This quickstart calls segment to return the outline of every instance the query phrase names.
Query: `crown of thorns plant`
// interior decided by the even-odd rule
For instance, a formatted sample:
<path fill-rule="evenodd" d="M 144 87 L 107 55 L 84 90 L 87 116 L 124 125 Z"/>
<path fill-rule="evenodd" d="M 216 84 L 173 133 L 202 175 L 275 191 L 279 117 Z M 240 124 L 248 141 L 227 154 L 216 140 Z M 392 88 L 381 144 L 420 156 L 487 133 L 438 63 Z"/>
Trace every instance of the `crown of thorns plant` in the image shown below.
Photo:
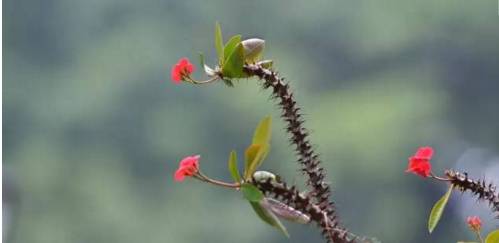
<path fill-rule="evenodd" d="M 264 40 L 255 38 L 243 40 L 241 35 L 232 36 L 224 43 L 220 26 L 216 22 L 215 33 L 215 45 L 218 58 L 217 64 L 212 68 L 205 63 L 204 55 L 200 53 L 200 65 L 209 79 L 198 81 L 191 76 L 196 67 L 186 58 L 181 58 L 171 71 L 171 79 L 176 85 L 183 82 L 197 85 L 208 84 L 220 81 L 230 87 L 234 87 L 239 79 L 257 78 L 263 89 L 271 91 L 271 98 L 281 110 L 281 117 L 285 122 L 289 140 L 293 146 L 297 162 L 306 179 L 307 193 L 303 192 L 295 185 L 290 185 L 280 176 L 275 173 L 257 170 L 263 163 L 270 150 L 272 117 L 266 116 L 257 126 L 250 144 L 244 152 L 244 168 L 240 173 L 237 154 L 234 150 L 230 152 L 228 160 L 228 170 L 234 182 L 224 182 L 209 177 L 202 172 L 199 165 L 200 155 L 192 155 L 183 159 L 174 175 L 175 181 L 183 181 L 187 176 L 207 183 L 232 189 L 242 193 L 260 219 L 277 229 L 289 237 L 288 232 L 279 219 L 301 224 L 315 223 L 326 241 L 332 243 L 363 242 L 379 242 L 376 238 L 362 237 L 352 233 L 342 225 L 332 198 L 330 185 L 326 180 L 326 172 L 318 155 L 309 139 L 309 132 L 304 126 L 304 120 L 289 84 L 272 67 L 274 61 L 262 59 L 265 44 Z M 479 200 L 488 203 L 493 213 L 499 218 L 499 195 L 495 186 L 482 180 L 472 180 L 467 173 L 447 169 L 441 177 L 434 174 L 431 169 L 431 159 L 434 152 L 431 147 L 421 147 L 409 160 L 407 172 L 448 184 L 448 190 L 435 204 L 431 210 L 428 222 L 428 229 L 431 234 L 439 222 L 452 191 L 471 192 Z M 481 220 L 474 215 L 465 221 L 481 243 L 499 243 L 499 230 L 492 231 L 484 240 L 481 235 Z"/>

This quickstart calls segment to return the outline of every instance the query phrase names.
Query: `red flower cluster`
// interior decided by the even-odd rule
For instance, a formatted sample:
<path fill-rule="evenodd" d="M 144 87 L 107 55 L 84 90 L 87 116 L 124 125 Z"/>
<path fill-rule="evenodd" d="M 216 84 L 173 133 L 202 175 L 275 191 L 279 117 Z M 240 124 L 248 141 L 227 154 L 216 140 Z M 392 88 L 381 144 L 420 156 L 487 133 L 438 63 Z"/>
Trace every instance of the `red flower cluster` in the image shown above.
<path fill-rule="evenodd" d="M 480 231 L 482 223 L 480 218 L 477 216 L 471 216 L 467 218 L 467 223 L 470 228 L 474 231 L 476 232 Z"/>
<path fill-rule="evenodd" d="M 175 173 L 174 178 L 175 180 L 180 182 L 184 180 L 185 176 L 192 176 L 199 172 L 199 161 L 200 155 L 195 155 L 193 156 L 189 156 L 183 159 L 180 163 L 179 167 Z"/>
<path fill-rule="evenodd" d="M 187 58 L 181 58 L 178 63 L 175 64 L 172 69 L 171 74 L 171 78 L 175 84 L 179 84 L 185 77 L 189 77 L 189 76 L 194 70 L 194 66 L 192 63 L 191 64 Z"/>
<path fill-rule="evenodd" d="M 422 147 L 417 150 L 417 151 L 415 155 L 409 158 L 409 164 L 407 169 L 406 172 L 411 172 L 416 174 L 422 177 L 427 177 L 430 175 L 431 169 L 430 159 L 432 158 L 433 153 L 433 149 L 430 147 Z"/>

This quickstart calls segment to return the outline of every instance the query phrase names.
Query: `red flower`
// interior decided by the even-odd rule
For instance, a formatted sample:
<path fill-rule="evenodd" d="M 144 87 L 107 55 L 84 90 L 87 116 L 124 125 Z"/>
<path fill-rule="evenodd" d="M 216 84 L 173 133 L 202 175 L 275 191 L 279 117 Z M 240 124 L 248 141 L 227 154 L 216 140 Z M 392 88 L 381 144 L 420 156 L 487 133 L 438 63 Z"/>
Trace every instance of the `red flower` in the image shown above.
<path fill-rule="evenodd" d="M 194 70 L 194 66 L 192 63 L 191 64 L 187 58 L 181 58 L 178 63 L 175 64 L 172 69 L 171 74 L 171 79 L 172 79 L 174 83 L 179 84 L 184 78 L 189 76 Z"/>
<path fill-rule="evenodd" d="M 482 223 L 479 217 L 477 216 L 472 216 L 468 217 L 466 221 L 467 221 L 468 226 L 474 231 L 480 231 Z"/>
<path fill-rule="evenodd" d="M 175 180 L 180 182 L 184 180 L 185 176 L 192 176 L 196 174 L 199 170 L 199 165 L 198 160 L 199 162 L 200 155 L 196 155 L 192 156 L 189 156 L 184 158 L 180 163 L 179 167 L 175 173 L 174 178 Z"/>
<path fill-rule="evenodd" d="M 408 168 L 405 172 L 411 172 L 423 177 L 427 177 L 430 175 L 431 167 L 430 160 L 433 154 L 433 149 L 430 147 L 420 147 L 417 151 L 415 155 L 409 158 L 409 163 Z"/>

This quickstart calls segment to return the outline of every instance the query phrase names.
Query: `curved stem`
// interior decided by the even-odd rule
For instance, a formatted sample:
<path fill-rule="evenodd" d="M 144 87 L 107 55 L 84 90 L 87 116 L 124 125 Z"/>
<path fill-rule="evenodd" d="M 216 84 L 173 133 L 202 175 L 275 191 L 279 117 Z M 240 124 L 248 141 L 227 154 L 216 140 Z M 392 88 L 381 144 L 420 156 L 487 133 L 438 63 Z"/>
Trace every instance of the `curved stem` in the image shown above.
<path fill-rule="evenodd" d="M 430 173 L 430 177 L 437 180 L 441 181 L 450 182 L 451 180 L 452 179 L 440 177 L 435 175 L 432 173 Z"/>
<path fill-rule="evenodd" d="M 262 85 L 264 89 L 270 88 L 273 93 L 273 98 L 277 100 L 282 112 L 282 118 L 287 124 L 286 130 L 290 135 L 290 142 L 295 145 L 295 150 L 298 157 L 298 162 L 302 167 L 301 169 L 307 177 L 307 184 L 311 187 L 310 198 L 299 200 L 299 204 L 313 205 L 313 213 L 319 226 L 323 229 L 323 233 L 329 243 L 347 243 L 355 242 L 355 239 L 348 239 L 347 230 L 341 228 L 334 204 L 330 198 L 331 190 L 328 183 L 324 181 L 326 174 L 325 170 L 321 165 L 318 153 L 314 151 L 312 144 L 309 140 L 309 132 L 303 125 L 304 121 L 289 85 L 284 79 L 278 76 L 277 73 L 258 64 L 245 64 L 242 70 L 250 77 L 257 77 L 263 81 Z M 209 183 L 225 187 L 238 189 L 241 184 L 231 184 L 210 179 L 199 172 L 199 179 Z M 206 81 L 198 81 L 194 80 L 189 77 L 188 81 L 194 84 L 205 84 L 213 82 L 221 77 L 216 76 L 211 79 Z"/>
<path fill-rule="evenodd" d="M 228 183 L 212 179 L 203 174 L 199 171 L 197 175 L 195 175 L 196 178 L 206 182 L 212 184 L 224 187 L 231 188 L 239 189 L 240 188 L 240 184 L 238 183 Z"/>
<path fill-rule="evenodd" d="M 184 80 L 191 83 L 196 84 L 206 84 L 211 83 L 218 80 L 220 78 L 217 76 L 215 76 L 207 80 L 202 81 L 198 81 L 188 76 L 186 76 Z"/>
<path fill-rule="evenodd" d="M 309 131 L 303 126 L 304 121 L 299 108 L 292 92 L 289 84 L 273 70 L 265 68 L 257 64 L 249 64 L 244 66 L 244 71 L 250 76 L 255 76 L 264 81 L 262 85 L 264 89 L 270 89 L 273 94 L 272 98 L 276 99 L 281 110 L 283 120 L 287 123 L 286 131 L 290 134 L 289 141 L 294 144 L 298 162 L 302 166 L 301 170 L 307 177 L 307 183 L 311 188 L 311 194 L 321 209 L 328 211 L 328 215 L 333 222 L 338 223 L 338 217 L 336 216 L 334 202 L 330 199 L 331 190 L 328 183 L 325 182 L 326 173 L 324 168 L 321 165 L 321 161 L 317 152 L 315 151 L 309 138 Z"/>
<path fill-rule="evenodd" d="M 484 243 L 482 236 L 481 237 L 480 231 L 476 230 L 478 231 L 475 231 L 477 238 L 478 239 L 480 243 Z"/>

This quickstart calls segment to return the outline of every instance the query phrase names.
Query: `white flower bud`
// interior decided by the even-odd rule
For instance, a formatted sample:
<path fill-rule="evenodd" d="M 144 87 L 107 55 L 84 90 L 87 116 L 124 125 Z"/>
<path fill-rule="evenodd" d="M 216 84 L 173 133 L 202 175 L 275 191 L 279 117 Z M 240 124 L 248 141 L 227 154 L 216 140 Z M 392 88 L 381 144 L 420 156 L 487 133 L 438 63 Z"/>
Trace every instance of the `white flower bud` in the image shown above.
<path fill-rule="evenodd" d="M 266 171 L 256 171 L 253 175 L 254 180 L 258 182 L 265 182 L 269 179 L 273 182 L 277 181 L 277 176 L 274 174 L 270 172 Z"/>
<path fill-rule="evenodd" d="M 265 45 L 265 40 L 260 39 L 256 38 L 251 38 L 253 39 L 248 39 L 241 42 L 243 46 L 244 50 L 245 60 L 248 63 L 255 63 L 260 57 L 263 52 Z"/>

